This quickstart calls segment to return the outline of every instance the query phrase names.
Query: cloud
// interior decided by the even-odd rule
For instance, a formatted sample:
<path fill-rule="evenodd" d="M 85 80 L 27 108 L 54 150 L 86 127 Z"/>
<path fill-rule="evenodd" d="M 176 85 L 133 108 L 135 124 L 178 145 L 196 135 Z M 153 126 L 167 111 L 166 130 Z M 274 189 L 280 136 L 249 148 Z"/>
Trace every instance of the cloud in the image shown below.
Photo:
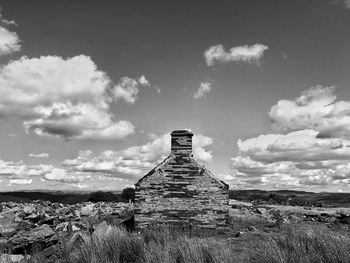
<path fill-rule="evenodd" d="M 150 87 L 151 85 L 149 81 L 142 75 L 139 79 L 135 79 L 127 77 L 123 77 L 118 84 L 114 86 L 113 93 L 114 97 L 116 100 L 120 99 L 124 99 L 127 103 L 134 104 L 138 98 L 137 96 L 141 87 Z M 157 87 L 155 87 L 158 93 L 160 93 L 160 89 Z"/>
<path fill-rule="evenodd" d="M 26 131 L 42 136 L 50 136 L 68 139 L 121 139 L 134 132 L 134 126 L 128 121 L 114 121 L 115 117 L 109 110 L 110 104 L 113 100 L 110 87 L 112 82 L 105 73 L 99 70 L 90 57 L 81 55 L 65 59 L 57 56 L 43 56 L 39 58 L 31 58 L 23 57 L 18 60 L 12 61 L 0 68 L 0 114 L 4 117 L 21 118 Z"/>
<path fill-rule="evenodd" d="M 16 179 L 20 179 L 29 177 L 34 176 L 42 176 L 48 172 L 54 167 L 50 165 L 41 165 L 43 164 L 35 165 L 27 165 L 23 163 L 23 161 L 16 162 L 10 161 L 5 161 L 0 159 L 0 176 L 4 176 L 11 179 L 15 178 Z"/>
<path fill-rule="evenodd" d="M 30 152 L 29 157 L 34 158 L 48 158 L 49 156 L 49 154 L 47 153 L 43 153 L 37 154 L 31 153 Z"/>
<path fill-rule="evenodd" d="M 216 62 L 224 63 L 229 62 L 240 61 L 252 63 L 256 63 L 260 60 L 264 53 L 268 48 L 266 45 L 259 44 L 239 46 L 233 47 L 227 52 L 221 44 L 219 44 L 209 48 L 209 49 L 204 52 L 204 56 L 206 60 L 207 66 L 213 66 Z"/>
<path fill-rule="evenodd" d="M 32 183 L 32 179 L 11 179 L 10 181 L 10 185 L 14 185 L 12 184 L 19 185 L 27 185 Z"/>
<path fill-rule="evenodd" d="M 92 177 L 88 174 L 80 173 L 73 173 L 61 168 L 53 168 L 50 172 L 45 174 L 43 177 L 45 180 L 52 181 L 57 181 L 67 183 L 79 183 L 85 180 L 86 179 Z"/>
<path fill-rule="evenodd" d="M 12 32 L 5 27 L 5 26 L 12 25 L 16 25 L 16 24 L 12 19 L 11 21 L 4 19 L 0 14 L 0 55 L 5 55 L 13 53 L 18 51 L 21 49 L 20 40 L 18 36 L 15 32 Z"/>
<path fill-rule="evenodd" d="M 67 159 L 61 164 L 75 172 L 96 173 L 103 174 L 107 176 L 124 178 L 128 178 L 132 177 L 137 178 L 141 175 L 147 172 L 169 155 L 171 147 L 170 142 L 170 134 L 168 133 L 160 136 L 156 135 L 152 135 L 152 141 L 143 145 L 131 147 L 120 151 L 105 151 L 96 156 L 92 151 L 80 151 L 76 159 Z M 204 148 L 212 144 L 212 138 L 201 135 L 195 135 L 193 138 L 193 150 L 195 158 L 201 161 L 208 162 L 212 161 L 212 153 Z"/>
<path fill-rule="evenodd" d="M 332 191 L 340 189 L 350 191 L 350 165 L 348 161 L 350 157 L 349 121 L 350 103 L 346 101 L 337 101 L 334 92 L 335 87 L 325 87 L 317 86 L 305 91 L 296 100 L 281 100 L 271 108 L 269 115 L 272 121 L 272 127 L 280 133 L 267 134 L 244 140 L 238 140 L 238 155 L 231 159 L 232 174 L 224 177 L 233 185 L 243 188 L 290 189 L 311 190 L 318 191 L 323 190 Z"/>
<path fill-rule="evenodd" d="M 347 9 L 350 9 L 350 0 L 337 0 L 336 3 L 341 4 Z"/>
<path fill-rule="evenodd" d="M 212 88 L 211 83 L 207 82 L 202 82 L 200 85 L 200 86 L 196 92 L 194 94 L 194 98 L 197 99 L 204 97 L 206 97 L 209 92 L 210 92 Z"/>
<path fill-rule="evenodd" d="M 239 152 L 250 156 L 255 160 L 268 162 L 281 161 L 311 161 L 334 160 L 345 160 L 350 158 L 350 141 L 345 139 L 337 138 L 318 138 L 319 132 L 312 130 L 302 130 L 289 133 L 285 135 L 281 134 L 275 134 L 261 135 L 255 138 L 248 139 L 244 141 L 238 140 L 237 144 L 239 148 Z"/>
<path fill-rule="evenodd" d="M 350 101 L 336 101 L 337 97 L 333 94 L 336 87 L 328 87 L 316 86 L 304 91 L 301 96 L 293 100 L 281 100 L 271 108 L 269 115 L 274 130 L 281 132 L 286 132 L 304 129 L 312 129 L 319 132 L 318 137 L 337 137 L 350 138 Z"/>

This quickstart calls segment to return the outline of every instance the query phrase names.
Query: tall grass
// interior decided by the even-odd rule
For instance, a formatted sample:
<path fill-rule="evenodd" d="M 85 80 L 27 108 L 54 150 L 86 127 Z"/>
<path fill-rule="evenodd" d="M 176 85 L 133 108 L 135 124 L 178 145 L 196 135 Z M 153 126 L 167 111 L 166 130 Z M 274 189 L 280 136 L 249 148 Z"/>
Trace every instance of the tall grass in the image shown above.
<path fill-rule="evenodd" d="M 225 248 L 213 239 L 209 239 L 190 237 L 185 234 L 168 227 L 157 227 L 143 231 L 141 234 L 129 233 L 114 226 L 112 229 L 102 236 L 92 238 L 89 242 L 84 244 L 79 248 L 70 253 L 64 253 L 68 257 L 65 261 L 77 263 L 122 263 L 145 263 L 149 262 L 156 263 L 191 263 L 242 262 L 234 260 L 234 252 L 229 247 Z"/>
<path fill-rule="evenodd" d="M 297 225 L 284 227 L 281 232 L 266 238 L 264 242 L 255 243 L 247 256 L 248 262 L 257 263 L 293 263 L 297 262 L 308 263 L 331 263 L 350 262 L 350 236 L 348 232 L 331 230 L 324 226 L 310 226 L 306 225 L 298 226 Z"/>
<path fill-rule="evenodd" d="M 237 262 L 250 263 L 350 263 L 350 233 L 341 229 L 329 229 L 325 226 L 304 224 L 284 226 L 277 232 L 265 233 L 261 232 L 247 233 L 238 239 L 229 236 L 204 236 L 193 231 L 179 228 L 156 226 L 146 229 L 140 233 L 130 233 L 114 226 L 109 226 L 106 231 L 95 234 L 84 242 L 73 245 L 66 244 L 60 260 L 54 262 L 69 263 L 233 263 Z M 39 255 L 32 255 L 30 260 L 24 261 L 30 263 L 45 263 L 44 258 L 40 258 Z M 8 263 L 5 256 L 0 263 Z"/>

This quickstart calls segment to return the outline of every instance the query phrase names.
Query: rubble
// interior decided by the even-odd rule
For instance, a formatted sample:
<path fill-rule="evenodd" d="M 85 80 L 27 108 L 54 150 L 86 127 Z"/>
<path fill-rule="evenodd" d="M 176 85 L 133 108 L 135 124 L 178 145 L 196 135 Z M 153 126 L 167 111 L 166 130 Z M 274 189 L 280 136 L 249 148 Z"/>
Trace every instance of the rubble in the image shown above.
<path fill-rule="evenodd" d="M 105 220 L 116 222 L 120 222 L 133 216 L 134 208 L 132 204 L 124 203 L 110 203 L 102 202 L 94 203 L 88 202 L 71 205 L 66 205 L 59 203 L 52 203 L 48 201 L 35 201 L 32 203 L 26 203 L 6 202 L 0 203 L 1 210 L 0 215 L 0 247 L 6 252 L 11 255 L 8 262 L 19 262 L 18 259 L 23 259 L 23 255 L 29 255 L 35 250 L 39 249 L 44 257 L 49 258 L 53 256 L 59 249 L 59 238 L 63 236 L 69 237 L 68 244 L 75 245 L 80 242 L 87 242 L 95 228 L 97 232 L 95 235 L 100 235 L 108 226 Z"/>

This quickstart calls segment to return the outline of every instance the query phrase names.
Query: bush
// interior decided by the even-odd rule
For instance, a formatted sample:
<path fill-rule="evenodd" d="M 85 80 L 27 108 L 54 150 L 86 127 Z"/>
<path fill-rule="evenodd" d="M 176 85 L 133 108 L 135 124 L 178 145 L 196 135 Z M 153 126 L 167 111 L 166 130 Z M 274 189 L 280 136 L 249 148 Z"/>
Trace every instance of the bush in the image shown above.
<path fill-rule="evenodd" d="M 132 201 L 133 203 L 135 194 L 135 189 L 130 187 L 123 189 L 121 196 L 124 200 L 125 201 L 127 202 Z"/>
<path fill-rule="evenodd" d="M 121 200 L 120 196 L 117 194 L 111 193 L 113 192 L 109 192 L 97 191 L 99 192 L 95 192 L 91 193 L 89 198 L 88 201 L 93 202 L 120 202 Z"/>

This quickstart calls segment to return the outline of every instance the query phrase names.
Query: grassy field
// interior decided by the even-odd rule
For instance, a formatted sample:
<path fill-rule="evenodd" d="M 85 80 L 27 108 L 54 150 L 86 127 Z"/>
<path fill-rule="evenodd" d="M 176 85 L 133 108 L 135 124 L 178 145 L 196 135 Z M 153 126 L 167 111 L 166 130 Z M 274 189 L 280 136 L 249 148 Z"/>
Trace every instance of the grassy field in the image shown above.
<path fill-rule="evenodd" d="M 62 257 L 56 262 L 75 263 L 195 263 L 233 263 L 237 262 L 248 263 L 333 263 L 350 262 L 350 233 L 342 228 L 328 228 L 324 225 L 303 223 L 295 225 L 291 224 L 286 225 L 279 229 L 274 229 L 270 232 L 258 231 L 244 233 L 239 237 L 235 237 L 231 234 L 217 235 L 206 232 L 162 226 L 155 226 L 138 233 L 130 233 L 117 227 L 109 226 L 107 231 L 91 237 L 85 242 L 72 245 L 66 242 L 63 247 Z M 33 256 L 25 262 L 40 263 L 46 262 L 44 258 L 39 254 Z M 9 262 L 4 259 L 1 263 Z"/>

